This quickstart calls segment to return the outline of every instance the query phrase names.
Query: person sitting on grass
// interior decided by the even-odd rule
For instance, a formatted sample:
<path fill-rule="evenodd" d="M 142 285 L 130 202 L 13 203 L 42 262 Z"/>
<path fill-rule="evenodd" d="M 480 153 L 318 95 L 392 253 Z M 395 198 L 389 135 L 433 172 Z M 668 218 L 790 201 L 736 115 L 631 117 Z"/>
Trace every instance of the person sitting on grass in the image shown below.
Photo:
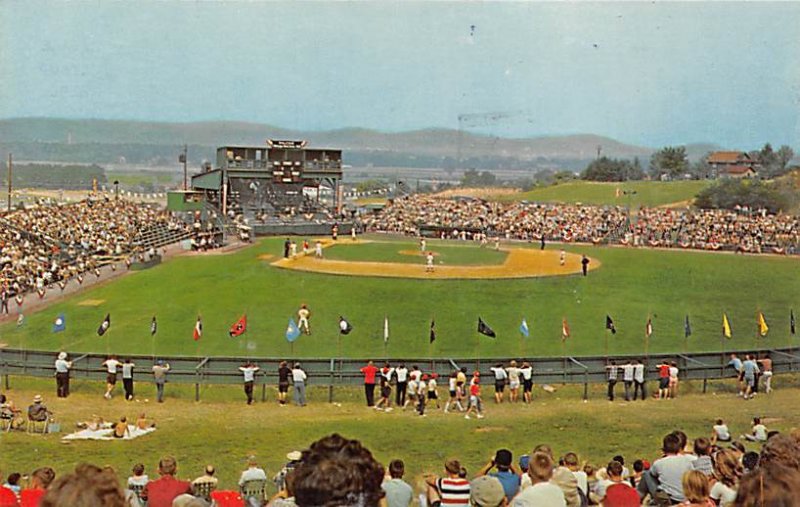
<path fill-rule="evenodd" d="M 641 504 L 639 496 L 636 490 L 623 480 L 622 474 L 623 472 L 623 465 L 617 461 L 613 460 L 606 465 L 606 473 L 610 484 L 605 487 L 605 495 L 602 500 L 603 507 L 637 507 Z"/>
<path fill-rule="evenodd" d="M 512 507 L 534 507 L 538 506 L 559 507 L 566 507 L 566 503 L 562 489 L 550 482 L 553 475 L 553 461 L 549 454 L 542 452 L 535 452 L 530 455 L 528 466 L 528 474 L 532 485 L 520 492 L 512 501 Z"/>
<path fill-rule="evenodd" d="M 715 507 L 715 503 L 709 498 L 710 488 L 708 477 L 703 472 L 696 470 L 690 470 L 685 473 L 682 478 L 682 482 L 683 494 L 686 499 L 681 505 L 692 507 Z"/>
<path fill-rule="evenodd" d="M 767 437 L 768 431 L 765 425 L 761 421 L 761 417 L 754 417 L 753 424 L 751 429 L 751 433 L 742 435 L 741 438 L 749 441 L 758 442 L 763 442 L 767 441 Z"/>
<path fill-rule="evenodd" d="M 711 457 L 711 445 L 709 439 L 701 437 L 694 440 L 693 450 L 697 459 L 692 462 L 692 469 L 703 472 L 707 476 L 711 476 L 713 473 L 713 465 Z"/>
<path fill-rule="evenodd" d="M 797 493 L 800 489 L 800 470 L 775 464 L 768 464 L 743 476 L 740 483 L 733 507 L 795 507 L 797 503 Z"/>
<path fill-rule="evenodd" d="M 113 438 L 120 438 L 130 437 L 130 430 L 127 422 L 127 418 L 124 416 L 122 416 L 119 422 L 114 425 L 113 434 Z"/>
<path fill-rule="evenodd" d="M 38 504 L 39 507 L 89 507 L 93 506 L 114 507 L 125 507 L 125 499 L 116 476 L 111 469 L 102 469 L 94 465 L 81 464 L 75 467 L 75 471 L 61 477 L 52 483 Z"/>
<path fill-rule="evenodd" d="M 718 441 L 719 442 L 731 442 L 731 435 L 729 430 L 727 426 L 722 419 L 717 419 L 712 429 L 711 439 L 710 441 L 712 445 L 716 445 Z"/>
<path fill-rule="evenodd" d="M 466 478 L 461 476 L 462 467 L 459 461 L 455 459 L 448 459 L 443 466 L 447 477 L 439 477 L 433 474 L 426 474 L 425 481 L 427 485 L 427 504 L 433 507 L 446 506 L 461 506 L 465 507 L 469 506 L 470 490 L 470 485 Z"/>

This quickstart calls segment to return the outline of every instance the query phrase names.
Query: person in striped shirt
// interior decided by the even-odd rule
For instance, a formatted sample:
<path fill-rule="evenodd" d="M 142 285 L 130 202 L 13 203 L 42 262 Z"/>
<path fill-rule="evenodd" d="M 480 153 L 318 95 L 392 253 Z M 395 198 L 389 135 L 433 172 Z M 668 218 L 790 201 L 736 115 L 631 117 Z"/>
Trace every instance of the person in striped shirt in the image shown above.
<path fill-rule="evenodd" d="M 461 465 L 459 461 L 455 459 L 448 459 L 445 463 L 445 477 L 438 477 L 432 474 L 426 475 L 425 479 L 428 486 L 428 504 L 432 507 L 468 507 L 470 504 L 470 483 L 464 478 L 460 477 Z"/>

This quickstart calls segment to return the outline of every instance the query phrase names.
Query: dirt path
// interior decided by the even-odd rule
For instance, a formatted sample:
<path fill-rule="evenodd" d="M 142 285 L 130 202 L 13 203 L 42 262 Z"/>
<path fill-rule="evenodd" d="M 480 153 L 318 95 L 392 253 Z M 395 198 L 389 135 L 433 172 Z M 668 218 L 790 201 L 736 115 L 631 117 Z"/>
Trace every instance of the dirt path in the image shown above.
<path fill-rule="evenodd" d="M 502 249 L 508 252 L 507 260 L 502 265 L 470 266 L 449 266 L 436 263 L 433 273 L 426 272 L 424 259 L 420 256 L 420 264 L 380 262 L 364 262 L 317 259 L 312 254 L 291 259 L 281 258 L 271 264 L 276 267 L 303 271 L 356 276 L 426 279 L 510 279 L 579 274 L 581 270 L 581 256 L 577 254 L 567 253 L 564 266 L 559 266 L 559 252 L 555 250 L 539 250 L 515 248 Z M 597 269 L 601 265 L 598 260 L 590 258 L 589 270 Z M 435 247 L 430 248 L 435 252 Z"/>

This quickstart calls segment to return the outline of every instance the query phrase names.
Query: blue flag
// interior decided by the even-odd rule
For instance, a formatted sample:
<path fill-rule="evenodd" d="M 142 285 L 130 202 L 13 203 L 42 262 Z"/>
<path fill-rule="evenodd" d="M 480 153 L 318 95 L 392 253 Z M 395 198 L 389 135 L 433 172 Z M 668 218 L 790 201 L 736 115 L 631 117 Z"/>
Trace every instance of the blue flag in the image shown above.
<path fill-rule="evenodd" d="M 522 335 L 527 338 L 529 337 L 529 328 L 525 318 L 523 318 L 521 324 L 519 328 L 519 330 Z"/>
<path fill-rule="evenodd" d="M 66 328 L 66 320 L 63 313 L 58 315 L 53 324 L 52 329 L 53 333 L 64 331 Z"/>
<path fill-rule="evenodd" d="M 285 335 L 288 342 L 292 343 L 299 337 L 301 333 L 299 328 L 293 319 L 290 318 L 288 324 Z"/>

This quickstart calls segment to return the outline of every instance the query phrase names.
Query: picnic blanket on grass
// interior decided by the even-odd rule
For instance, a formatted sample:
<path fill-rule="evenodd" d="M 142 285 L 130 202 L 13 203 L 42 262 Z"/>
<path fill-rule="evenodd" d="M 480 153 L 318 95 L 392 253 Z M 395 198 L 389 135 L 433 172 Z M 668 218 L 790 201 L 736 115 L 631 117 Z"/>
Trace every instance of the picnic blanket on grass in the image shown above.
<path fill-rule="evenodd" d="M 96 430 L 84 429 L 67 435 L 61 438 L 64 440 L 131 440 L 155 431 L 157 429 L 152 427 L 151 428 L 141 429 L 133 425 L 128 425 L 129 433 L 122 438 L 114 438 L 113 433 L 113 428 L 105 428 Z"/>

